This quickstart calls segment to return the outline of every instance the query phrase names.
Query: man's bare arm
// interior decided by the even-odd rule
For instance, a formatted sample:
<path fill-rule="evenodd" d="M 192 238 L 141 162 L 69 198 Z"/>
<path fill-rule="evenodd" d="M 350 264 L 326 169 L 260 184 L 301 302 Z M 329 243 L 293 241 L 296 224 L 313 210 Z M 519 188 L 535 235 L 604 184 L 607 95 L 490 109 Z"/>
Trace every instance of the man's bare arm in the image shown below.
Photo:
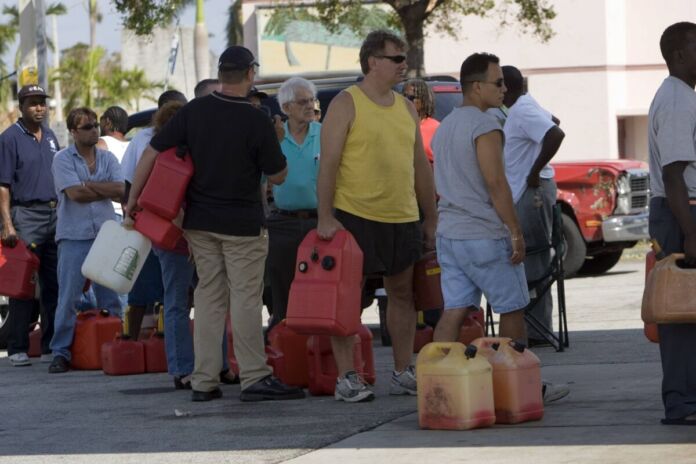
<path fill-rule="evenodd" d="M 528 176 L 527 182 L 530 187 L 539 187 L 539 175 L 544 166 L 546 166 L 556 154 L 566 134 L 557 126 L 552 126 L 546 133 L 543 139 L 540 153 L 533 165 Z"/>
<path fill-rule="evenodd" d="M 121 201 L 125 191 L 125 184 L 122 182 L 85 182 L 85 186 L 91 189 L 99 195 L 104 198 L 108 198 L 117 201 Z"/>
<path fill-rule="evenodd" d="M 159 152 L 150 145 L 148 145 L 143 152 L 136 168 L 130 190 L 126 207 L 126 216 L 130 216 L 136 206 L 138 198 L 152 170 Z M 124 222 L 127 222 L 127 218 L 124 217 Z"/>
<path fill-rule="evenodd" d="M 696 264 L 696 223 L 690 211 L 688 189 L 684 180 L 683 174 L 689 162 L 684 161 L 678 161 L 664 166 L 662 172 L 663 183 L 665 188 L 665 192 L 670 209 L 677 220 L 685 236 L 684 249 L 687 261 L 692 265 Z"/>
<path fill-rule="evenodd" d="M 85 184 L 68 187 L 63 191 L 69 199 L 78 203 L 88 203 L 96 201 L 100 201 L 106 199 L 106 197 L 98 193 L 93 189 Z"/>
<path fill-rule="evenodd" d="M 499 216 L 511 233 L 513 252 L 511 260 L 514 265 L 523 261 L 525 254 L 525 246 L 522 233 L 514 207 L 511 191 L 504 170 L 502 136 L 500 131 L 493 131 L 480 136 L 476 140 L 476 150 L 479 166 L 494 207 Z"/>
<path fill-rule="evenodd" d="M 2 229 L 0 236 L 2 243 L 10 247 L 15 247 L 18 237 L 11 218 L 10 209 L 10 200 L 11 196 L 9 187 L 5 186 L 0 186 L 0 219 L 2 222 Z"/>
<path fill-rule="evenodd" d="M 333 206 L 336 184 L 336 178 L 348 132 L 354 119 L 355 110 L 352 98 L 347 92 L 341 92 L 331 101 L 322 125 L 320 141 L 321 145 L 321 154 L 319 171 L 317 183 L 318 207 L 318 233 L 321 238 L 331 239 L 337 230 L 344 228 L 335 218 L 333 214 Z"/>
<path fill-rule="evenodd" d="M 282 184 L 285 180 L 287 176 L 288 170 L 287 166 L 286 166 L 279 172 L 275 174 L 271 175 L 267 175 L 266 177 L 268 181 L 269 182 L 274 185 L 278 185 Z"/>

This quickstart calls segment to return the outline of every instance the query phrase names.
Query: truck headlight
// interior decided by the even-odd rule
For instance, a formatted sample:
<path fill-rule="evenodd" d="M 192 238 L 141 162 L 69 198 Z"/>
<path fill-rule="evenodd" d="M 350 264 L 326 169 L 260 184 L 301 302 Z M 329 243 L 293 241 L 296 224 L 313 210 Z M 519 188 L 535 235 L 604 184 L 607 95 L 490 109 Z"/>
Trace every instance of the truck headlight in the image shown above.
<path fill-rule="evenodd" d="M 616 208 L 615 206 L 614 214 L 619 214 L 621 215 L 630 214 L 631 208 L 631 198 L 629 194 L 621 194 L 617 196 Z"/>
<path fill-rule="evenodd" d="M 620 196 L 630 194 L 631 190 L 630 182 L 628 176 L 624 174 L 624 175 L 619 176 L 616 182 L 616 186 L 617 192 Z"/>

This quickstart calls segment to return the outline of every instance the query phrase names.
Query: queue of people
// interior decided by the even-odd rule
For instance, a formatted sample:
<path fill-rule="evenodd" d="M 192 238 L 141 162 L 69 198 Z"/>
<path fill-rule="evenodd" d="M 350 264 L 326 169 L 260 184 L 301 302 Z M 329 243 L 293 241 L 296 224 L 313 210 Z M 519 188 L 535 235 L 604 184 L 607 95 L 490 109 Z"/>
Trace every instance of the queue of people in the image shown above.
<path fill-rule="evenodd" d="M 445 307 L 434 334 L 435 341 L 455 341 L 464 318 L 478 309 L 483 294 L 500 316 L 500 334 L 525 344 L 529 341 L 523 312 L 529 301 L 527 283 L 550 258 L 542 254 L 534 264 L 524 255 L 529 244 L 546 244 L 550 238 L 550 207 L 555 201 L 553 171 L 548 165 L 565 138 L 557 120 L 524 90 L 522 73 L 488 53 L 474 53 L 460 65 L 463 102 L 438 125 L 433 119 L 434 97 L 424 81 L 407 80 L 401 96 L 392 89 L 406 73 L 405 42 L 389 31 L 370 32 L 359 51 L 364 79 L 335 96 L 321 125 L 316 119 L 316 87 L 299 76 L 282 83 L 277 97 L 285 122 L 256 108 L 266 95 L 252 87 L 259 65 L 250 50 L 234 45 L 220 56 L 218 78 L 198 83 L 195 100 L 189 101 L 173 90 L 161 96 L 153 126 L 140 132 L 120 156 L 123 145 L 123 113 L 111 108 L 100 118 L 104 138 L 100 141 L 96 114 L 88 108 L 73 109 L 67 119 L 74 144 L 60 151 L 54 134 L 44 124 L 47 94 L 39 86 L 26 86 L 19 91 L 21 119 L 0 136 L 0 210 L 3 245 L 12 247 L 21 237 L 41 259 L 42 361 L 50 362 L 49 373 L 68 371 L 76 307 L 85 283 L 79 269 L 102 222 L 117 217 L 111 201 L 125 202 L 124 225 L 132 224 L 138 197 L 160 151 L 185 144 L 196 167 L 182 212 L 185 243 L 172 252 L 155 248 L 151 257 L 160 271 L 143 271 L 142 279 L 160 283 L 160 295 L 128 295 L 130 308 L 142 307 L 155 298 L 164 303 L 167 361 L 176 388 L 191 388 L 193 402 L 221 398 L 220 383 L 241 383 L 241 401 L 303 399 L 304 391 L 275 379 L 266 361 L 261 313 L 265 282 L 271 287 L 274 325 L 285 317 L 298 245 L 309 230 L 316 228 L 321 239 L 330 239 L 340 228 L 350 230 L 364 253 L 363 276 L 382 276 L 388 297 L 387 324 L 393 343 L 393 368 L 389 391 L 393 395 L 416 395 L 417 387 L 412 349 L 416 325 L 412 288 L 413 266 L 424 250 L 437 248 Z M 696 260 L 690 178 L 695 158 L 693 101 L 696 82 L 696 23 L 678 23 L 666 29 L 659 44 L 671 75 L 660 88 L 650 109 L 650 153 L 652 190 L 650 232 L 666 252 L 684 251 L 688 261 Z M 696 424 L 692 359 L 686 355 L 693 342 L 691 325 L 660 325 L 665 424 Z M 374 399 L 373 391 L 353 368 L 353 341 L 347 337 L 331 337 L 338 370 L 335 400 L 360 403 Z M 10 361 L 16 366 L 28 365 L 26 331 L 34 302 L 11 299 L 10 306 L 14 323 L 9 346 Z M 230 313 L 235 353 L 239 363 L 238 379 L 226 366 L 225 319 Z M 120 316 L 121 304 L 117 293 L 94 285 L 97 304 Z M 544 399 L 551 402 L 568 394 L 567 387 L 544 383 Z M 192 340 L 188 327 L 190 306 L 188 288 L 194 286 L 195 332 Z M 542 304 L 538 318 L 549 326 L 550 304 Z M 271 186 L 273 204 L 265 205 L 266 183 Z"/>

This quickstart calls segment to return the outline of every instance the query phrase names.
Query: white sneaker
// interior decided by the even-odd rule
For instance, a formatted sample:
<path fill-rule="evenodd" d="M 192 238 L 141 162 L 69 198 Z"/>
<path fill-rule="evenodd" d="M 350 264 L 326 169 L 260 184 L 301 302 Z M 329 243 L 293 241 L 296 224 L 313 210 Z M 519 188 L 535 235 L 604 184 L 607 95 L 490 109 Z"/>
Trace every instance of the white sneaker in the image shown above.
<path fill-rule="evenodd" d="M 417 395 L 417 383 L 414 365 L 410 365 L 409 367 L 400 373 L 393 371 L 390 386 L 390 395 Z"/>
<path fill-rule="evenodd" d="M 561 399 L 568 395 L 570 391 L 568 385 L 564 384 L 555 384 L 546 381 L 542 381 L 542 391 L 543 403 L 547 404 Z"/>
<path fill-rule="evenodd" d="M 53 355 L 52 353 L 48 353 L 46 354 L 42 354 L 40 358 L 40 363 L 45 364 L 50 364 L 53 360 Z"/>
<path fill-rule="evenodd" d="M 369 389 L 365 383 L 355 371 L 348 371 L 345 376 L 337 379 L 334 396 L 336 401 L 343 401 L 351 403 L 356 402 L 364 402 L 373 400 L 375 396 L 373 392 Z"/>
<path fill-rule="evenodd" d="M 27 366 L 31 365 L 30 359 L 26 353 L 16 353 L 9 356 L 10 361 L 14 367 Z"/>

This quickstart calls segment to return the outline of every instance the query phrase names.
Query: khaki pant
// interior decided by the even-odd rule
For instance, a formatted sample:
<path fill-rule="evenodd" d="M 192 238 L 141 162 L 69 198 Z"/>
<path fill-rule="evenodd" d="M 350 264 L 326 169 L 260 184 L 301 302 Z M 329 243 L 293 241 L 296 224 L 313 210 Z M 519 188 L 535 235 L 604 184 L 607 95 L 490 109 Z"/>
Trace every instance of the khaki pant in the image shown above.
<path fill-rule="evenodd" d="M 209 391 L 218 386 L 222 362 L 221 347 L 226 315 L 229 307 L 233 333 L 235 355 L 239 364 L 241 385 L 243 390 L 273 372 L 266 362 L 262 328 L 262 299 L 264 267 L 268 248 L 268 238 L 265 230 L 257 237 L 233 236 L 203 231 L 187 230 L 185 234 L 194 258 L 199 280 L 195 292 L 195 318 L 194 341 L 195 362 L 191 385 L 197 391 Z"/>

